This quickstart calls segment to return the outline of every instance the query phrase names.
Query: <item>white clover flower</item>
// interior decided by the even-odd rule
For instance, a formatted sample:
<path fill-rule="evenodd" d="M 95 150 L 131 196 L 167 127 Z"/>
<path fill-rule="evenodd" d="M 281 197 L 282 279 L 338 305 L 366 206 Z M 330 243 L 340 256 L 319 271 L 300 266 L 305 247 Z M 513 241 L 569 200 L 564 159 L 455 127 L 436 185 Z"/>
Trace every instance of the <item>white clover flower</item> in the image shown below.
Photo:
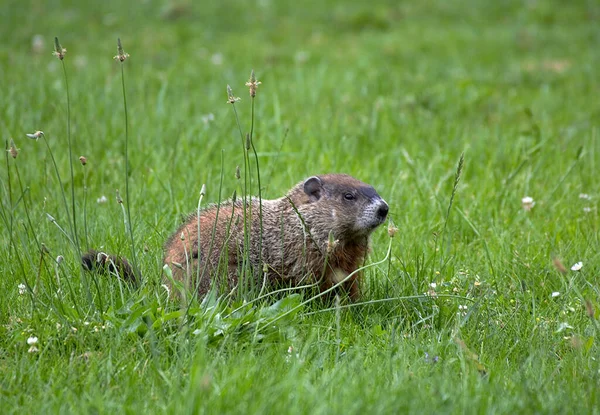
<path fill-rule="evenodd" d="M 535 202 L 533 198 L 528 196 L 522 198 L 522 207 L 525 211 L 529 211 L 535 206 Z"/>
<path fill-rule="evenodd" d="M 108 200 L 106 196 L 102 195 L 101 197 L 97 199 L 97 203 L 99 204 L 103 204 L 107 202 Z"/>
<path fill-rule="evenodd" d="M 590 195 L 589 195 L 585 193 L 580 193 L 579 196 L 580 199 L 587 200 L 591 200 L 591 199 Z"/>
<path fill-rule="evenodd" d="M 27 344 L 31 346 L 32 346 L 38 343 L 38 338 L 34 336 L 27 338 Z"/>
<path fill-rule="evenodd" d="M 36 353 L 40 350 L 35 346 L 32 346 L 28 349 L 28 353 Z"/>
<path fill-rule="evenodd" d="M 554 298 L 559 296 L 560 294 L 560 292 L 552 292 L 551 297 Z"/>
<path fill-rule="evenodd" d="M 582 269 L 583 264 L 580 260 L 580 262 L 575 263 L 571 268 L 572 271 L 578 271 Z"/>
<path fill-rule="evenodd" d="M 433 282 L 431 284 L 430 282 L 430 287 L 434 289 L 437 287 L 437 283 Z"/>
<path fill-rule="evenodd" d="M 23 295 L 27 292 L 27 288 L 26 285 L 21 283 L 18 286 L 19 295 Z"/>

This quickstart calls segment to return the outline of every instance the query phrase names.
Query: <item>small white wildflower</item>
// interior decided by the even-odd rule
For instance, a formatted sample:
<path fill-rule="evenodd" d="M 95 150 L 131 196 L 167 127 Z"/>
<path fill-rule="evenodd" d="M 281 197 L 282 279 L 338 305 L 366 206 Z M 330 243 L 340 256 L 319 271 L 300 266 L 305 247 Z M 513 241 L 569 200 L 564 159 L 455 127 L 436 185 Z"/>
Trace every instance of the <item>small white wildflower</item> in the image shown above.
<path fill-rule="evenodd" d="M 24 295 L 27 291 L 27 289 L 26 285 L 21 283 L 21 284 L 18 285 L 18 290 L 20 295 Z"/>
<path fill-rule="evenodd" d="M 591 198 L 589 194 L 584 193 L 580 193 L 579 196 L 580 199 L 587 200 L 591 200 Z"/>
<path fill-rule="evenodd" d="M 431 282 L 433 283 L 430 283 L 430 287 L 434 289 L 438 286 L 437 285 L 435 282 Z"/>
<path fill-rule="evenodd" d="M 460 310 L 465 310 L 465 312 L 468 308 L 467 305 L 459 305 L 458 308 Z"/>
<path fill-rule="evenodd" d="M 27 344 L 31 346 L 32 346 L 38 343 L 38 338 L 34 336 L 27 338 Z"/>
<path fill-rule="evenodd" d="M 582 269 L 583 264 L 580 260 L 580 262 L 575 263 L 571 268 L 572 271 L 578 271 Z"/>
<path fill-rule="evenodd" d="M 107 202 L 108 200 L 106 196 L 102 195 L 101 197 L 97 199 L 97 203 L 99 204 L 103 204 Z"/>
<path fill-rule="evenodd" d="M 28 349 L 28 353 L 36 353 L 40 350 L 35 346 L 32 346 Z"/>
<path fill-rule="evenodd" d="M 551 297 L 554 298 L 559 296 L 560 294 L 560 292 L 552 292 Z"/>
<path fill-rule="evenodd" d="M 529 211 L 535 206 L 535 202 L 533 198 L 528 196 L 522 198 L 522 207 L 525 211 Z"/>
<path fill-rule="evenodd" d="M 591 207 L 584 207 L 583 210 L 583 212 L 587 213 L 591 213 L 593 210 L 593 208 Z"/>

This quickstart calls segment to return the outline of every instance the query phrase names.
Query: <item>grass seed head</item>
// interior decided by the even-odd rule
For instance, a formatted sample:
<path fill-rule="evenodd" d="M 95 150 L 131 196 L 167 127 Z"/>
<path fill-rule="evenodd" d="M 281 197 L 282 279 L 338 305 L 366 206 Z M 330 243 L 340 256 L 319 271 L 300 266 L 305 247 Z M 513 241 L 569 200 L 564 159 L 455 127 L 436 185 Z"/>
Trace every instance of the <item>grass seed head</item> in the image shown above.
<path fill-rule="evenodd" d="M 15 144 L 13 139 L 11 137 L 10 142 L 10 146 L 8 152 L 12 157 L 12 158 L 16 159 L 18 155 L 19 149 L 16 148 Z"/>
<path fill-rule="evenodd" d="M 242 99 L 238 98 L 240 97 L 235 97 L 231 88 L 230 85 L 227 85 L 227 92 L 228 98 L 227 103 L 232 104 L 234 104 Z"/>
<path fill-rule="evenodd" d="M 55 56 L 62 61 L 64 58 L 67 52 L 67 50 L 61 46 L 60 41 L 59 43 L 58 37 L 55 37 L 54 42 L 54 50 L 53 55 Z"/>
<path fill-rule="evenodd" d="M 395 226 L 390 221 L 388 228 L 388 234 L 390 238 L 393 238 L 398 231 L 398 228 Z"/>
<path fill-rule="evenodd" d="M 257 81 L 254 70 L 252 70 L 251 73 L 249 81 L 245 84 L 249 89 L 250 96 L 253 98 L 256 96 L 257 89 L 261 82 Z"/>
<path fill-rule="evenodd" d="M 125 60 L 129 58 L 129 54 L 124 52 L 121 42 L 120 38 L 118 38 L 117 41 L 118 54 L 117 55 L 113 57 L 113 59 L 120 62 L 124 62 Z"/>

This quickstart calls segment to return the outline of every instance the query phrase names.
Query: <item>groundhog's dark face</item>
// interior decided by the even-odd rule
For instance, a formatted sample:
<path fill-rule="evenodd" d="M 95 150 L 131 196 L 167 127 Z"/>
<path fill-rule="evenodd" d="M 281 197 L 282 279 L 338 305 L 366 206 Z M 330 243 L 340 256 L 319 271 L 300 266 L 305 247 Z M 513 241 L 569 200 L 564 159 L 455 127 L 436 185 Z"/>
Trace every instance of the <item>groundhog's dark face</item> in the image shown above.
<path fill-rule="evenodd" d="M 310 177 L 304 182 L 303 189 L 309 200 L 311 219 L 318 221 L 318 226 L 331 232 L 336 239 L 351 239 L 368 236 L 374 229 L 386 220 L 389 208 L 387 204 L 379 195 L 373 187 L 347 175 L 337 174 Z"/>

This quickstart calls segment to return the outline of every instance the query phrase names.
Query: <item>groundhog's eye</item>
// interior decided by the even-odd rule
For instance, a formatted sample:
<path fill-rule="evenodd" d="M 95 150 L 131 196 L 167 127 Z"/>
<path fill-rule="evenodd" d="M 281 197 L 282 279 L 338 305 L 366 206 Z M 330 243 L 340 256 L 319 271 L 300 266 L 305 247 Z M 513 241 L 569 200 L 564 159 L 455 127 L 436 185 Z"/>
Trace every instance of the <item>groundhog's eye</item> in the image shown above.
<path fill-rule="evenodd" d="M 348 192 L 344 194 L 344 198 L 347 200 L 354 200 L 355 198 L 355 197 L 352 193 Z"/>

